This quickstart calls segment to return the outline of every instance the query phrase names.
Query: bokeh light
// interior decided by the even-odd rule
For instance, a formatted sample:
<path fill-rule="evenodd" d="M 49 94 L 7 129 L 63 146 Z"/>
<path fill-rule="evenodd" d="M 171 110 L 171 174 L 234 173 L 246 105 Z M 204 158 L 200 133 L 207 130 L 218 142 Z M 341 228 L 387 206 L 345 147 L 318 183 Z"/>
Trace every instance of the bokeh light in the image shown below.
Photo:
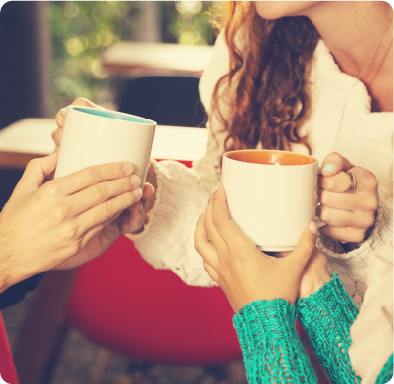
<path fill-rule="evenodd" d="M 63 11 L 65 16 L 68 18 L 72 18 L 76 17 L 79 13 L 79 6 L 74 2 L 67 2 L 64 7 Z"/>
<path fill-rule="evenodd" d="M 66 44 L 67 51 L 70 55 L 74 56 L 78 56 L 83 50 L 83 45 L 81 41 L 77 38 L 69 38 Z"/>
<path fill-rule="evenodd" d="M 202 1 L 180 1 L 176 2 L 176 7 L 179 13 L 184 14 L 188 14 L 193 15 L 197 14 L 201 11 L 203 4 L 202 6 Z"/>
<path fill-rule="evenodd" d="M 97 34 L 93 32 L 92 32 L 87 35 L 87 38 L 89 42 L 89 46 L 93 48 L 96 48 L 100 46 L 101 42 L 101 37 Z"/>

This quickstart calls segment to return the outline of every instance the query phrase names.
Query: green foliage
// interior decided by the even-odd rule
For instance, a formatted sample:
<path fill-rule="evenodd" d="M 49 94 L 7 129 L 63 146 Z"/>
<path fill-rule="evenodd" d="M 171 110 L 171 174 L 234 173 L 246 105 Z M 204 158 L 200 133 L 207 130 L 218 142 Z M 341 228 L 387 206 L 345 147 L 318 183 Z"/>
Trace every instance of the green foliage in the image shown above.
<path fill-rule="evenodd" d="M 146 24 L 144 16 L 144 2 L 138 1 L 75 1 L 63 2 L 51 1 L 50 6 L 52 65 L 52 85 L 53 103 L 52 108 L 54 112 L 60 107 L 68 104 L 78 97 L 85 97 L 99 104 L 111 102 L 113 98 L 112 81 L 102 68 L 100 58 L 104 50 L 118 41 L 125 41 L 136 40 Z M 213 44 L 208 11 L 209 3 L 197 1 L 183 1 L 181 2 L 157 2 L 160 8 L 162 31 L 162 42 L 189 44 Z"/>

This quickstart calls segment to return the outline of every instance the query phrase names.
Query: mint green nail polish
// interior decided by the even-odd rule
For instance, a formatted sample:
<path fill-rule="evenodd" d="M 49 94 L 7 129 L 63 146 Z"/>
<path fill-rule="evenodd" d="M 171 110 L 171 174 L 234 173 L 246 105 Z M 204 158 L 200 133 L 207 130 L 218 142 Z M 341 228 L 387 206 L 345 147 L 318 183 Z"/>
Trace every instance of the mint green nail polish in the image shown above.
<path fill-rule="evenodd" d="M 62 107 L 61 111 L 67 112 L 67 107 L 63 108 Z"/>
<path fill-rule="evenodd" d="M 334 173 L 336 169 L 335 165 L 329 163 L 328 162 L 322 170 L 323 171 L 328 171 L 332 173 Z"/>

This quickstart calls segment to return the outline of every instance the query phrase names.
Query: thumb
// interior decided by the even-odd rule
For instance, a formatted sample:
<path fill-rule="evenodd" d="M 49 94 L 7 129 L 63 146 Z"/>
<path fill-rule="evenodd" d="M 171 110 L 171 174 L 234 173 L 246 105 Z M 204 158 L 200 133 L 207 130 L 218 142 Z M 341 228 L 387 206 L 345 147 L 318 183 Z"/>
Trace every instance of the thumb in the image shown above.
<path fill-rule="evenodd" d="M 290 257 L 296 264 L 300 269 L 304 270 L 309 261 L 312 256 L 313 250 L 315 249 L 317 229 L 317 226 L 315 222 L 311 222 L 311 223 L 307 225 L 298 241 L 297 245 L 295 249 L 290 256 Z"/>
<path fill-rule="evenodd" d="M 320 170 L 321 175 L 326 176 L 333 176 L 337 174 L 342 171 L 345 172 L 354 166 L 348 161 L 348 159 L 335 152 L 331 152 L 333 153 L 328 154 L 324 160 L 321 166 L 321 172 Z"/>
<path fill-rule="evenodd" d="M 43 184 L 45 177 L 51 174 L 55 170 L 57 162 L 58 157 L 56 153 L 52 153 L 51 155 L 41 158 L 37 158 L 29 162 L 25 171 L 16 189 L 16 190 L 20 190 L 22 187 L 25 192 L 32 192 L 36 190 Z"/>

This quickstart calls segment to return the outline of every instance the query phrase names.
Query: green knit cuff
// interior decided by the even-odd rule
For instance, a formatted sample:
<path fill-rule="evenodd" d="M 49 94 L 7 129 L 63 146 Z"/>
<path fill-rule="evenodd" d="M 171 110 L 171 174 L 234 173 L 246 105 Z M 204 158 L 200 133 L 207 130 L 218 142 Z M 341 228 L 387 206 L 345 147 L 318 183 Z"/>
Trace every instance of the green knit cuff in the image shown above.
<path fill-rule="evenodd" d="M 337 384 L 346 384 L 357 380 L 361 381 L 352 368 L 348 353 L 348 349 L 352 343 L 350 332 L 350 327 L 353 323 L 358 315 L 359 309 L 353 302 L 345 290 L 337 274 L 333 272 L 331 280 L 309 297 L 299 300 L 297 304 L 298 308 L 298 318 L 308 333 L 312 347 L 315 353 L 329 377 L 330 381 Z"/>
<path fill-rule="evenodd" d="M 333 273 L 329 282 L 328 282 L 316 292 L 306 298 L 300 299 L 297 303 L 299 314 L 299 319 L 302 324 L 307 330 L 310 326 L 314 327 L 317 321 L 328 318 L 326 315 L 322 316 L 322 311 L 324 308 L 324 313 L 333 319 L 352 324 L 358 316 L 359 310 L 350 297 L 344 288 L 340 279 L 337 273 Z"/>
<path fill-rule="evenodd" d="M 254 353 L 254 351 L 265 346 L 261 344 L 263 340 L 270 344 L 272 340 L 283 338 L 282 339 L 286 340 L 290 339 L 296 335 L 295 322 L 297 311 L 295 305 L 290 305 L 286 300 L 276 299 L 271 301 L 258 301 L 245 305 L 233 318 L 233 322 L 234 326 L 237 331 L 242 350 L 247 355 Z"/>
<path fill-rule="evenodd" d="M 296 332 L 295 323 L 298 308 L 279 298 L 271 301 L 258 301 L 244 306 L 233 318 L 233 323 L 237 331 L 244 357 L 246 371 L 249 383 L 253 384 L 290 382 L 300 384 L 316 384 L 316 379 L 310 362 L 304 350 Z"/>
<path fill-rule="evenodd" d="M 393 375 L 393 355 L 391 355 L 379 374 L 375 382 L 375 384 L 385 384 L 389 382 L 392 379 Z"/>

